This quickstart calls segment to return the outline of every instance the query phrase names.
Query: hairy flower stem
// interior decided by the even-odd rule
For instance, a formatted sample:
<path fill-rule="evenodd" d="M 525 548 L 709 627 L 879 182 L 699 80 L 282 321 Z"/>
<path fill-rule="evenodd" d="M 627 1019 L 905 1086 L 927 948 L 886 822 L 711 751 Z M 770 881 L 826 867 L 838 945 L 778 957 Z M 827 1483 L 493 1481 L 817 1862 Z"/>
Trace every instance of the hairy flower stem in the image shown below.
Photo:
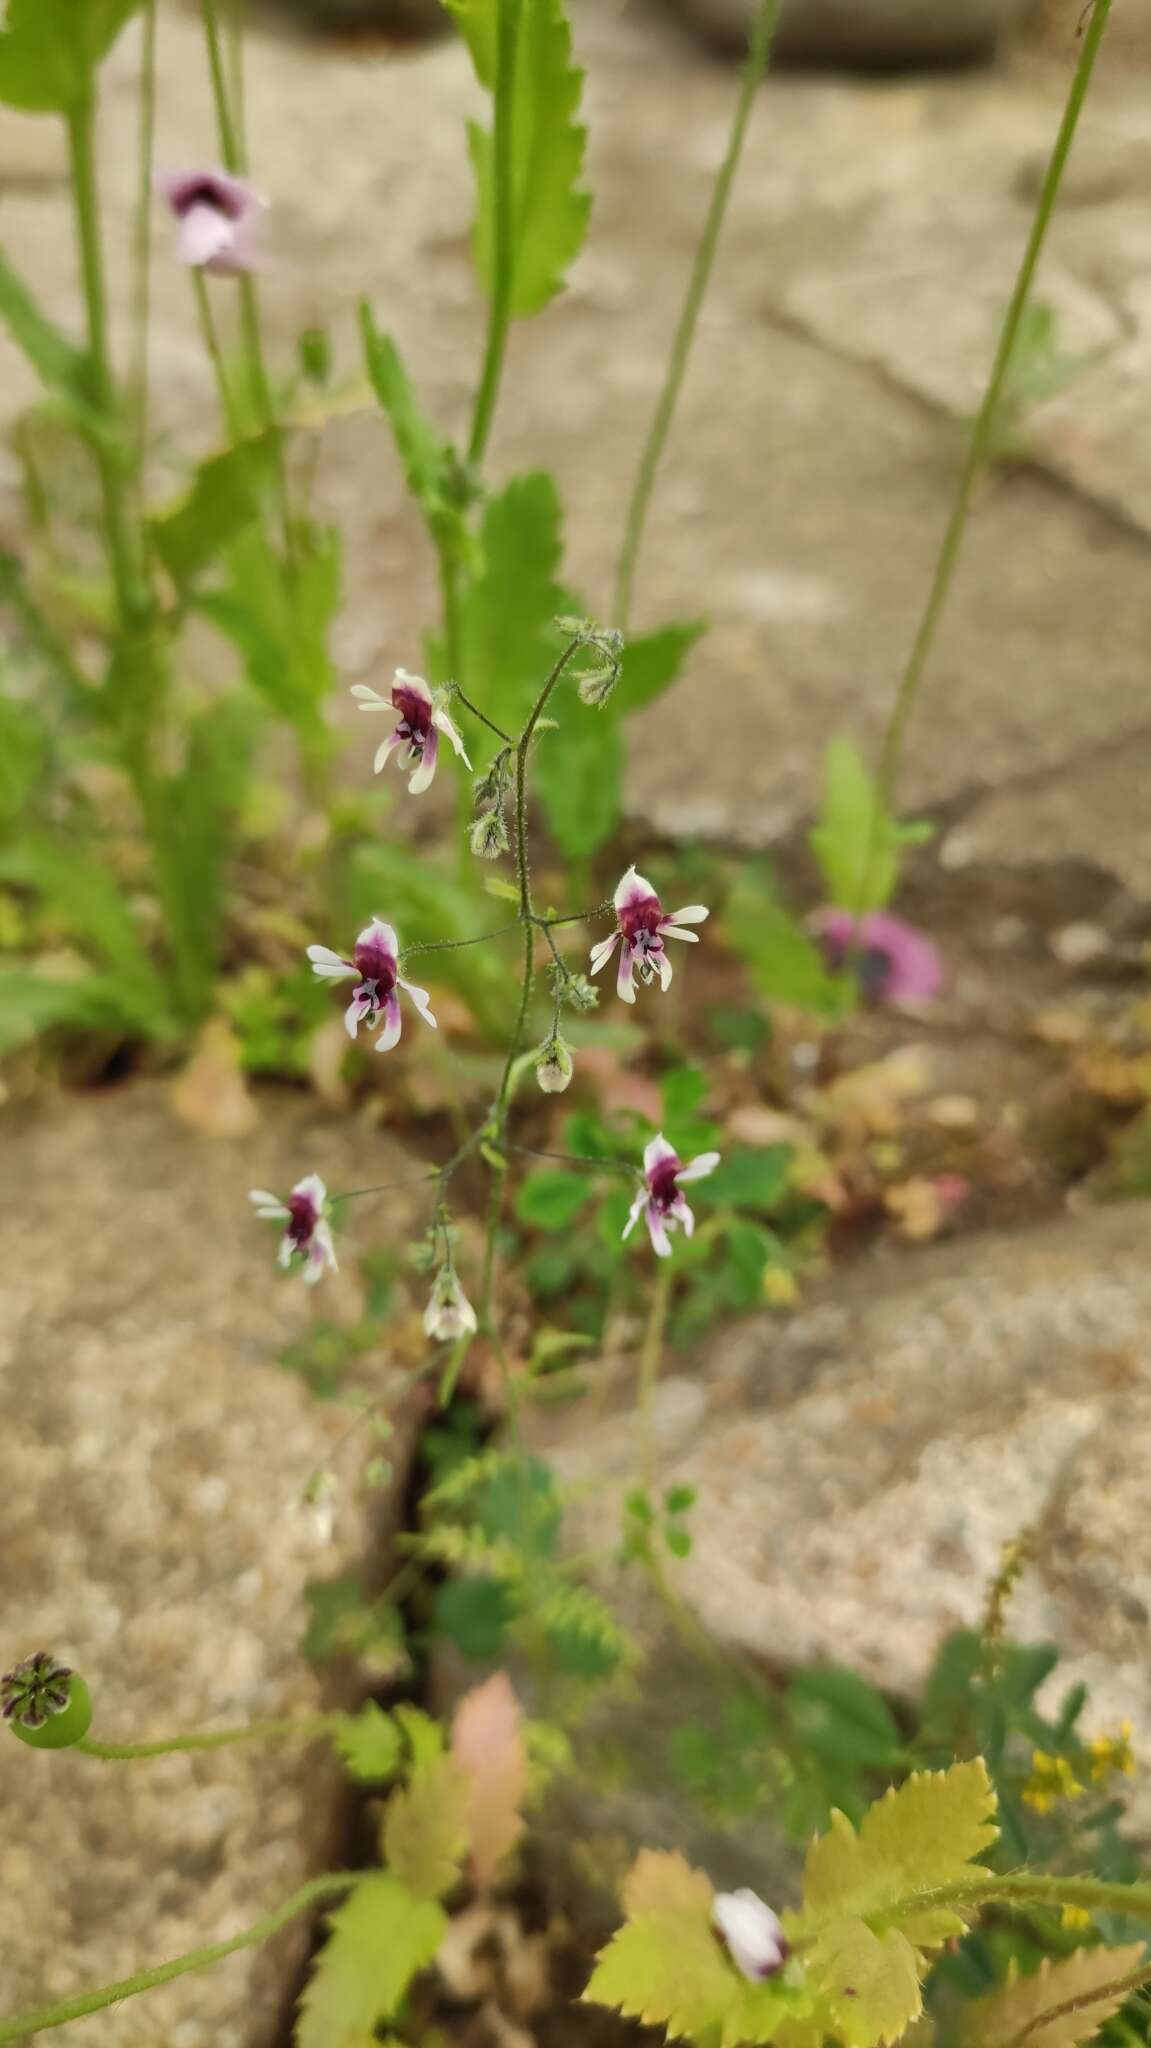
<path fill-rule="evenodd" d="M 637 1380 L 637 1413 L 640 1447 L 640 1484 L 645 1495 L 650 1498 L 655 1486 L 657 1461 L 654 1420 L 654 1396 L 660 1368 L 673 1283 L 672 1261 L 660 1261 L 653 1289 L 640 1355 Z"/>
<path fill-rule="evenodd" d="M 309 1742 L 335 1732 L 348 1718 L 338 1711 L 310 1716 L 292 1716 L 253 1722 L 233 1728 L 139 1743 L 117 1745 L 102 1743 L 87 1736 L 73 1746 L 73 1751 L 106 1761 L 136 1761 L 184 1752 L 212 1751 L 248 1742 L 293 1740 Z"/>
<path fill-rule="evenodd" d="M 884 1923 L 897 1927 L 901 1920 L 941 1906 L 974 1907 L 995 1903 L 1060 1907 L 1067 1906 L 1118 1913 L 1151 1922 L 1151 1884 L 1129 1884 L 1092 1878 L 1021 1873 L 1001 1876 L 988 1872 L 953 1884 L 918 1893 L 883 1910 Z"/>
<path fill-rule="evenodd" d="M 112 1984 L 0 2021 L 0 2044 L 14 2042 L 85 2016 L 198 1969 L 206 1968 L 241 1950 L 263 1944 L 300 1913 L 351 1890 L 359 1880 L 356 1872 L 317 1876 L 255 1924 L 227 1940 L 197 1948 L 173 1960 Z"/>
<path fill-rule="evenodd" d="M 145 0 L 142 21 L 142 39 L 137 146 L 137 180 L 134 204 L 133 236 L 131 385 L 137 485 L 142 511 L 144 466 L 149 429 L 149 334 L 151 287 L 151 223 L 153 200 L 152 182 L 155 132 L 157 0 Z"/>
<path fill-rule="evenodd" d="M 87 94 L 72 105 L 67 118 L 72 193 L 87 320 L 89 354 L 94 391 L 107 438 L 103 434 L 93 443 L 103 500 L 105 535 L 120 625 L 125 628 L 143 617 L 149 605 L 137 564 L 121 459 L 112 441 L 116 407 L 116 395 L 109 351 L 107 297 L 100 229 L 99 198 L 94 145 L 94 100 Z"/>
<path fill-rule="evenodd" d="M 910 654 L 901 677 L 881 747 L 870 849 L 860 880 L 860 903 L 865 905 L 877 857 L 882 815 L 891 805 L 900 769 L 908 727 L 954 583 L 978 479 L 990 461 L 996 420 L 1064 176 L 1110 14 L 1112 0 L 1095 0 L 1059 129 L 1045 175 L 1021 264 L 1003 323 L 984 396 L 971 433 L 952 508 Z"/>
<path fill-rule="evenodd" d="M 515 253 L 514 180 L 514 101 L 522 0 L 498 0 L 496 72 L 493 106 L 492 164 L 492 228 L 493 274 L 485 355 L 475 403 L 468 453 L 469 467 L 478 471 L 487 448 L 502 375 L 511 316 Z"/>
<path fill-rule="evenodd" d="M 626 513 L 624 533 L 617 567 L 612 617 L 617 628 L 626 635 L 629 628 L 636 569 L 656 477 L 680 397 L 702 307 L 707 292 L 756 94 L 766 74 L 781 0 L 760 0 L 753 24 L 726 152 L 717 174 L 706 219 L 695 254 L 665 376 L 639 460 Z"/>
<path fill-rule="evenodd" d="M 515 1067 L 521 1050 L 531 1004 L 535 978 L 535 917 L 532 900 L 528 846 L 527 778 L 529 754 L 535 731 L 553 692 L 583 641 L 578 635 L 568 643 L 546 679 L 516 745 L 515 798 L 515 858 L 519 900 L 519 921 L 523 929 L 523 958 L 519 1006 L 491 1119 L 497 1142 L 503 1135 Z M 480 1327 L 490 1334 L 496 1244 L 502 1212 L 507 1165 L 494 1167 L 487 1212 L 484 1259 L 478 1316 Z"/>

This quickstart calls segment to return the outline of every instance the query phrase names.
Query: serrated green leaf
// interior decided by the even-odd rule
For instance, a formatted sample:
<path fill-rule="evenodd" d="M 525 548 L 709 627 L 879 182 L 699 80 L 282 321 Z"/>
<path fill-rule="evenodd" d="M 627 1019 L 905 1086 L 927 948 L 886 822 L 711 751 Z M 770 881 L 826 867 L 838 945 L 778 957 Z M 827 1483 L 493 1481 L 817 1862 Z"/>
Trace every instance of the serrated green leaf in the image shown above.
<path fill-rule="evenodd" d="M 447 501 L 445 486 L 450 449 L 422 409 L 393 338 L 378 331 L 370 305 L 362 299 L 359 312 L 368 375 L 377 398 L 388 419 L 409 489 L 437 533 L 449 528 L 462 535 L 463 523 L 459 509 Z"/>
<path fill-rule="evenodd" d="M 370 1701 L 356 1717 L 346 1719 L 338 1728 L 335 1735 L 336 1746 L 351 1776 L 361 1783 L 377 1782 L 391 1777 L 399 1764 L 402 1746 L 401 1737 L 394 1721 L 374 1702 Z"/>
<path fill-rule="evenodd" d="M 725 2044 L 770 2041 L 785 2016 L 804 2013 L 810 2003 L 803 1993 L 780 1978 L 754 1986 L 737 1973 L 714 1935 L 706 1908 L 690 1907 L 645 1913 L 628 1922 L 601 1953 L 583 1999 L 614 2008 L 649 2025 L 664 2026 L 670 2035 L 698 2041 L 716 2039 Z"/>
<path fill-rule="evenodd" d="M 486 506 L 480 529 L 478 566 L 465 591 L 460 610 L 461 682 L 475 703 L 508 732 L 518 732 L 560 651 L 553 620 L 571 604 L 557 578 L 562 557 L 561 513 L 555 483 L 549 475 L 539 472 L 513 478 Z M 489 733 L 469 727 L 469 751 L 479 767 L 485 766 L 498 745 Z M 552 706 L 561 714 L 569 708 L 556 693 Z M 550 735 L 540 745 L 555 745 Z M 584 718 L 593 715 L 577 705 Z"/>
<path fill-rule="evenodd" d="M 610 838 L 620 816 L 623 773 L 623 747 L 614 704 L 601 713 L 579 706 L 582 715 L 564 719 L 560 733 L 540 746 L 534 757 L 532 783 L 543 807 L 549 831 L 559 851 L 570 861 L 586 861 Z"/>
<path fill-rule="evenodd" d="M 173 1031 L 173 1017 L 168 992 L 145 943 L 127 895 L 107 869 L 92 860 L 79 857 L 77 850 L 63 841 L 27 840 L 0 855 L 0 879 L 33 888 L 101 967 L 106 969 L 116 991 L 116 1007 L 109 1013 L 131 1021 L 148 1036 L 161 1037 Z M 60 984 L 79 1005 L 83 983 Z M 56 983 L 40 982 L 45 1001 Z"/>
<path fill-rule="evenodd" d="M 261 494 L 270 476 L 276 436 L 271 432 L 244 441 L 198 464 L 189 485 L 173 504 L 150 519 L 151 535 L 164 565 L 177 585 L 189 584 L 226 551 L 236 536 L 259 516 Z"/>
<path fill-rule="evenodd" d="M 591 198 L 580 187 L 587 132 L 577 118 L 584 73 L 572 63 L 570 29 L 560 0 L 445 0 L 469 48 L 480 84 L 494 94 L 500 61 L 499 39 L 502 33 L 512 39 L 510 57 L 515 73 L 509 108 L 510 128 L 512 257 L 510 311 L 515 318 L 540 311 L 562 287 L 564 273 L 580 249 L 587 229 Z M 478 191 L 473 250 L 479 275 L 489 296 L 494 289 L 495 195 L 492 135 L 473 123 L 468 134 Z"/>
<path fill-rule="evenodd" d="M 746 962 L 758 991 L 769 1000 L 791 1004 L 821 1016 L 838 1017 L 854 999 L 845 978 L 832 975 L 817 944 L 776 898 L 769 877 L 761 870 L 752 870 L 737 878 L 722 918 L 722 934 L 734 952 Z"/>
<path fill-rule="evenodd" d="M 857 1833 L 842 1812 L 834 1811 L 828 1832 L 812 1844 L 806 1860 L 802 1925 L 806 1935 L 835 1920 L 873 1916 L 899 1903 L 907 1907 L 898 1924 L 917 1948 L 935 1947 L 967 1925 L 961 1912 L 943 1908 L 913 1909 L 915 1896 L 958 1881 L 969 1873 L 971 1861 L 995 1840 L 995 1793 L 981 1758 L 936 1773 L 916 1773 L 869 1808 Z"/>
<path fill-rule="evenodd" d="M 626 716 L 657 700 L 678 677 L 692 648 L 707 630 L 707 621 L 701 619 L 673 623 L 647 634 L 630 638 L 624 648 L 619 681 L 610 701 L 612 710 Z"/>
<path fill-rule="evenodd" d="M 1082 1949 L 1061 1960 L 1044 1959 L 1037 1970 L 1025 1976 L 1015 1975 L 1002 1988 L 974 2003 L 965 2015 L 962 2033 L 963 2048 L 1013 2048 L 1020 2035 L 1026 2033 L 1026 2048 L 1075 2048 L 1091 2039 L 1107 2018 L 1119 2010 L 1127 1994 L 1108 1989 L 1137 1969 L 1145 1954 L 1142 1943 L 1123 1947 Z M 1053 2013 L 1064 2002 L 1082 1999 L 1086 2002 L 1074 2011 L 1043 2021 L 1043 2014 Z"/>
<path fill-rule="evenodd" d="M 22 280 L 0 252 L 0 319 L 12 339 L 48 387 L 75 393 L 81 386 L 86 359 L 62 331 L 49 321 L 36 304 Z M 0 52 L 4 42 L 0 37 Z"/>
<path fill-rule="evenodd" d="M 86 94 L 94 71 L 142 0 L 9 0 L 4 30 L 0 35 L 0 101 L 27 111 L 66 111 L 77 104 Z"/>
<path fill-rule="evenodd" d="M 835 2023 L 835 2031 L 847 2048 L 876 2048 L 876 2044 L 896 2041 L 923 2009 L 916 1950 L 901 1932 L 890 1929 L 878 1936 L 861 1918 L 833 1922 L 821 1937 L 809 1958 L 809 1966 Z"/>
<path fill-rule="evenodd" d="M 389 1873 L 368 1875 L 327 1919 L 328 1935 L 300 2001 L 294 2038 L 295 2048 L 341 2048 L 395 2015 L 415 1974 L 433 1960 L 448 1925 L 442 1909 L 429 1899 L 415 1897 Z"/>
<path fill-rule="evenodd" d="M 416 1768 L 408 1784 L 396 1790 L 388 1801 L 383 1823 L 382 1848 L 390 1871 L 417 1899 L 438 1899 L 458 1880 L 467 1845 L 467 1812 L 469 1791 L 467 1775 L 456 1759 L 443 1753 Z"/>
<path fill-rule="evenodd" d="M 444 1754 L 445 1740 L 442 1725 L 421 1709 L 409 1703 L 401 1703 L 393 1710 L 393 1717 L 403 1734 L 413 1769 L 419 1772 Z"/>

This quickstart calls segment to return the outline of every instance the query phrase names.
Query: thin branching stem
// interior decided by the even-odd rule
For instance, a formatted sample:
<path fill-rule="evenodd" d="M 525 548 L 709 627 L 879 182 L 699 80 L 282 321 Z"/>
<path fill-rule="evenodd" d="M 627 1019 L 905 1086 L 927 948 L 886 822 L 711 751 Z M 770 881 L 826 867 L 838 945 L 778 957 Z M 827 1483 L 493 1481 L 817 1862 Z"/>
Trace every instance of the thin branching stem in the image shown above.
<path fill-rule="evenodd" d="M 153 188 L 156 87 L 157 0 L 145 0 L 143 12 L 137 143 L 137 179 L 134 203 L 131 308 L 132 351 L 130 380 L 133 406 L 133 427 L 137 481 L 141 497 L 149 427 L 149 346 Z"/>
<path fill-rule="evenodd" d="M 311 1741 L 332 1733 L 345 1722 L 346 1716 L 338 1712 L 309 1716 L 292 1716 L 253 1722 L 227 1729 L 129 1744 L 107 1744 L 86 1736 L 72 1747 L 78 1752 L 104 1761 L 136 1761 L 187 1752 L 212 1751 L 250 1742 Z"/>
<path fill-rule="evenodd" d="M 637 564 L 656 477 L 679 400 L 703 304 L 709 284 L 755 98 L 767 70 L 781 0 L 760 0 L 753 22 L 748 51 L 725 154 L 716 178 L 705 222 L 695 255 L 663 382 L 639 460 L 628 505 L 616 577 L 613 614 L 614 625 L 625 635 L 629 628 Z"/>
<path fill-rule="evenodd" d="M 495 722 L 474 703 L 457 683 L 452 683 L 453 694 L 463 706 L 509 748 L 515 745 L 514 738 Z"/>
<path fill-rule="evenodd" d="M 902 762 L 908 727 L 929 663 L 954 582 L 978 482 L 992 455 L 996 422 L 1068 162 L 1108 22 L 1112 0 L 1095 0 L 1014 286 L 1001 329 L 984 396 L 973 425 L 949 517 L 910 654 L 899 681 L 881 747 L 869 853 L 861 874 L 860 903 L 865 905 L 878 855 L 883 813 L 891 807 Z"/>
<path fill-rule="evenodd" d="M 401 964 L 406 965 L 407 961 L 417 954 L 458 950 L 488 942 L 519 928 L 521 920 L 517 917 L 491 931 L 464 939 L 418 942 L 403 948 Z"/>
<path fill-rule="evenodd" d="M 360 1881 L 356 1872 L 317 1876 L 294 1893 L 277 1908 L 235 1936 L 221 1942 L 205 1945 L 163 1964 L 139 1972 L 130 1977 L 0 2021 L 0 2044 L 14 2042 L 75 2020 L 199 1969 L 207 1968 L 241 1950 L 262 1945 L 299 1914 L 351 1890 Z"/>
<path fill-rule="evenodd" d="M 1125 2001 L 1127 1997 L 1151 1984 L 1151 1965 L 1142 1964 L 1125 1975 L 1063 2000 L 1031 2018 L 1009 2043 L 1007 2048 L 1026 2048 L 1026 2044 L 1060 2020 L 1071 2017 L 1078 2012 L 1106 2003 Z"/>

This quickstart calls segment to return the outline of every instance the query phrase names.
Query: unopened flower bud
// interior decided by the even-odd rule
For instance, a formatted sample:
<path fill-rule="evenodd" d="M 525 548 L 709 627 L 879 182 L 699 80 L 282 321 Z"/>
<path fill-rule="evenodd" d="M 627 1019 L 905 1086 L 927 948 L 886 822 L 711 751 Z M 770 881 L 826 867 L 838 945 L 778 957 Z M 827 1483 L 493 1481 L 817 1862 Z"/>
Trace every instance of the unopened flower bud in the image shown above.
<path fill-rule="evenodd" d="M 478 812 L 501 806 L 510 787 L 510 750 L 505 748 L 498 753 L 487 770 L 475 778 L 473 785 L 474 804 Z"/>
<path fill-rule="evenodd" d="M 619 679 L 619 665 L 615 663 L 587 671 L 580 675 L 578 683 L 578 693 L 581 703 L 599 709 L 607 702 Z"/>
<path fill-rule="evenodd" d="M 541 1047 L 535 1070 L 538 1085 L 545 1093 L 562 1093 L 569 1086 L 574 1070 L 573 1056 L 565 1040 L 556 1034 Z"/>
<path fill-rule="evenodd" d="M 85 1680 L 47 1652 L 37 1652 L 0 1677 L 0 1714 L 20 1741 L 37 1748 L 64 1748 L 74 1745 L 86 1735 L 93 1715 L 89 1690 Z"/>
<path fill-rule="evenodd" d="M 480 814 L 475 820 L 470 831 L 471 852 L 484 859 L 495 859 L 508 850 L 509 842 L 504 810 L 500 807 Z"/>
<path fill-rule="evenodd" d="M 717 1894 L 713 1902 L 712 1919 L 736 1968 L 750 1981 L 759 1982 L 777 1974 L 787 1961 L 790 1949 L 778 1917 L 750 1888 L 743 1888 L 732 1893 Z"/>
<path fill-rule="evenodd" d="M 584 974 L 568 971 L 563 978 L 563 998 L 570 1006 L 578 1011 L 589 1011 L 597 1007 L 599 999 L 599 992 Z"/>
<path fill-rule="evenodd" d="M 424 1331 L 430 1337 L 439 1341 L 453 1341 L 465 1334 L 474 1333 L 478 1327 L 476 1311 L 466 1296 L 453 1267 L 444 1265 L 436 1276 L 424 1317 Z"/>

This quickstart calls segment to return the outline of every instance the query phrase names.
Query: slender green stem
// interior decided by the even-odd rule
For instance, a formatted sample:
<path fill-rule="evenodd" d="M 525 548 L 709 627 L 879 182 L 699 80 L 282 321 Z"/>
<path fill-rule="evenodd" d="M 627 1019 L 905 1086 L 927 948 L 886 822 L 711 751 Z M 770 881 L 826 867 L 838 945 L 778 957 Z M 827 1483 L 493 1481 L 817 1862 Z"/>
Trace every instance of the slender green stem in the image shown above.
<path fill-rule="evenodd" d="M 245 0 L 227 0 L 225 29 L 229 95 L 233 113 L 239 169 L 247 171 L 247 159 L 244 53 Z"/>
<path fill-rule="evenodd" d="M 1037 1904 L 1051 1907 L 1078 1906 L 1094 1911 L 1105 1911 L 1151 1921 L 1151 1884 L 1129 1884 L 1092 1878 L 1019 1873 L 1002 1876 L 988 1872 L 974 1872 L 971 1878 L 913 1895 L 884 1910 L 884 1920 L 893 1924 L 935 1907 L 992 1904 Z"/>
<path fill-rule="evenodd" d="M 149 344 L 153 191 L 152 186 L 155 132 L 157 0 L 145 0 L 140 74 L 137 173 L 133 235 L 132 328 L 133 337 L 131 383 L 134 406 L 134 439 L 139 486 L 143 491 L 142 471 L 146 456 L 149 422 Z"/>
<path fill-rule="evenodd" d="M 1026 2048 L 1026 2043 L 1041 2031 L 1045 2031 L 1059 2020 L 1104 2002 L 1123 2003 L 1127 1997 L 1151 1984 L 1151 1965 L 1143 1964 L 1123 1976 L 1055 2004 L 1033 2017 L 1009 2043 L 1007 2048 Z"/>
<path fill-rule="evenodd" d="M 623 539 L 617 568 L 613 609 L 613 622 L 625 635 L 629 627 L 637 563 L 656 477 L 678 403 L 703 303 L 708 287 L 756 95 L 766 73 L 781 0 L 759 0 L 726 151 L 714 184 L 708 211 L 693 263 L 662 386 L 641 453 L 626 514 Z"/>
<path fill-rule="evenodd" d="M 0 2043 L 13 2042 L 82 2017 L 193 1971 L 211 1966 L 242 1949 L 262 1945 L 301 1912 L 352 1889 L 360 1879 L 354 1872 L 320 1876 L 305 1884 L 277 1908 L 245 1930 L 227 1940 L 197 1948 L 169 1962 L 141 1971 L 127 1979 L 0 2021 Z"/>
<path fill-rule="evenodd" d="M 456 683 L 453 694 L 468 711 L 509 748 L 515 745 L 514 739 L 507 733 L 465 695 L 464 691 Z"/>
<path fill-rule="evenodd" d="M 102 435 L 94 444 L 103 500 L 106 541 L 121 625 L 141 616 L 147 605 L 137 572 L 121 462 L 111 443 L 115 411 L 115 388 L 109 352 L 107 299 L 100 231 L 99 198 L 94 146 L 94 101 L 87 95 L 74 103 L 67 116 L 72 192 L 87 316 L 89 357 L 97 401 L 108 440 Z"/>
<path fill-rule="evenodd" d="M 235 440 L 240 439 L 243 431 L 236 399 L 232 390 L 206 278 L 200 268 L 193 268 L 190 273 L 202 336 L 213 368 L 223 415 L 230 436 Z"/>
<path fill-rule="evenodd" d="M 234 175 L 242 174 L 243 150 L 233 110 L 232 97 L 226 73 L 221 29 L 216 0 L 201 0 L 202 12 L 217 126 L 225 170 Z"/>
<path fill-rule="evenodd" d="M 977 482 L 991 455 L 996 419 L 1064 176 L 1111 9 L 1111 0 L 1095 0 L 1021 263 L 1001 331 L 985 393 L 975 421 L 924 608 L 883 739 L 877 776 L 878 797 L 872 837 L 877 840 L 881 811 L 890 805 L 899 773 L 907 729 L 954 582 Z M 874 843 L 861 880 L 861 901 L 865 901 L 867 888 L 878 850 Z"/>
<path fill-rule="evenodd" d="M 217 1750 L 248 1742 L 295 1740 L 308 1742 L 333 1733 L 347 1718 L 337 1711 L 310 1716 L 292 1716 L 255 1722 L 223 1730 L 121 1745 L 102 1743 L 87 1736 L 72 1747 L 80 1753 L 105 1761 L 135 1761 L 178 1753 Z"/>
<path fill-rule="evenodd" d="M 637 1415 L 639 1435 L 640 1484 L 646 1496 L 650 1496 L 655 1486 L 657 1460 L 654 1418 L 654 1396 L 660 1368 L 674 1276 L 671 1260 L 659 1262 L 640 1354 L 637 1379 Z"/>
<path fill-rule="evenodd" d="M 517 56 L 522 0 L 499 0 L 492 150 L 493 275 L 485 355 L 476 399 L 468 452 L 469 466 L 478 471 L 486 451 L 500 385 L 510 324 L 515 255 L 514 156 L 514 108 Z"/>
<path fill-rule="evenodd" d="M 488 942 L 519 928 L 521 921 L 518 917 L 489 932 L 465 939 L 417 942 L 403 948 L 401 964 L 405 966 L 410 959 L 419 954 L 461 949 Z"/>

